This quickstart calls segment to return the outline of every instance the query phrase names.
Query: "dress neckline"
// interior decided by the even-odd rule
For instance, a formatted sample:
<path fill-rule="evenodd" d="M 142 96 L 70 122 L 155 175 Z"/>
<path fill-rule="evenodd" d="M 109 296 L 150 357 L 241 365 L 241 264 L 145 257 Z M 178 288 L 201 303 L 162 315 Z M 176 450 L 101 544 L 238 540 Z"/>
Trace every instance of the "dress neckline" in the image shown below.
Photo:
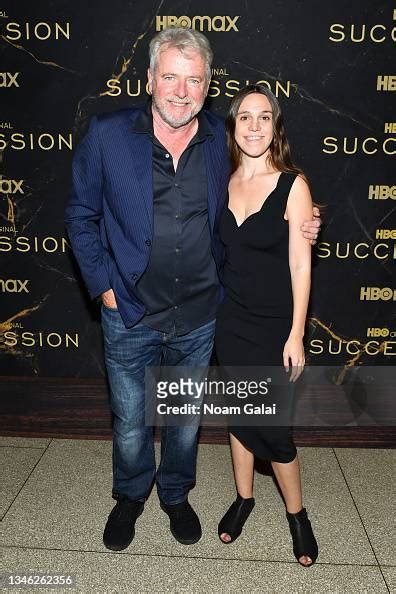
<path fill-rule="evenodd" d="M 231 214 L 238 229 L 242 227 L 245 223 L 247 221 L 253 217 L 261 212 L 264 206 L 267 202 L 269 198 L 273 195 L 278 188 L 280 179 L 282 176 L 284 172 L 280 172 L 280 174 L 278 177 L 277 182 L 273 190 L 267 195 L 259 209 L 253 213 L 252 213 L 242 221 L 242 223 L 238 225 L 238 223 L 234 213 L 230 208 L 229 205 L 229 195 L 228 198 L 227 205 L 227 209 L 230 213 Z"/>

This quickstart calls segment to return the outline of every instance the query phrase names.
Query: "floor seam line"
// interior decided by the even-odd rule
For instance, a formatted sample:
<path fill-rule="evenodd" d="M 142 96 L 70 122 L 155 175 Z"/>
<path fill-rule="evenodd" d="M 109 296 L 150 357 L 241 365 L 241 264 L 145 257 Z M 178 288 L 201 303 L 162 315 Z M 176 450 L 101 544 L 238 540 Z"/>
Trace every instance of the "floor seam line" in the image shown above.
<path fill-rule="evenodd" d="M 161 558 L 198 560 L 209 561 L 213 560 L 222 561 L 229 561 L 263 563 L 278 563 L 296 565 L 297 561 L 278 560 L 251 558 L 244 559 L 237 557 L 229 558 L 210 556 L 198 556 L 176 555 L 161 553 L 138 552 L 134 553 L 129 552 L 125 553 L 119 552 L 104 551 L 77 549 L 67 549 L 44 547 L 31 547 L 24 545 L 2 545 L 4 549 L 19 549 L 51 552 L 52 551 L 71 553 L 83 553 L 118 556 L 119 555 L 129 557 L 157 557 Z M 371 567 L 378 568 L 378 564 L 362 564 L 346 563 L 320 562 L 316 561 L 315 565 L 345 567 Z"/>
<path fill-rule="evenodd" d="M 0 445 L 0 448 L 7 448 L 22 449 L 26 449 L 43 450 L 47 448 L 49 444 L 46 446 L 21 446 L 13 445 L 9 444 L 11 445 Z"/>
<path fill-rule="evenodd" d="M 1 522 L 4 520 L 7 514 L 14 503 L 18 497 L 24 487 L 32 474 L 42 459 L 44 455 L 48 449 L 51 443 L 51 440 L 44 449 L 36 462 L 28 475 L 15 496 L 9 505 L 4 513 L 1 518 Z M 34 448 L 37 449 L 39 448 Z"/>
<path fill-rule="evenodd" d="M 332 448 L 340 470 L 343 477 L 349 493 L 352 500 L 361 523 L 371 549 L 375 559 L 377 563 L 378 568 L 385 584 L 385 586 L 389 594 L 390 594 L 390 590 L 387 582 L 385 577 L 383 573 L 376 553 L 373 545 L 370 539 L 368 532 L 364 523 L 356 502 L 354 498 L 350 487 L 340 461 L 334 448 Z"/>

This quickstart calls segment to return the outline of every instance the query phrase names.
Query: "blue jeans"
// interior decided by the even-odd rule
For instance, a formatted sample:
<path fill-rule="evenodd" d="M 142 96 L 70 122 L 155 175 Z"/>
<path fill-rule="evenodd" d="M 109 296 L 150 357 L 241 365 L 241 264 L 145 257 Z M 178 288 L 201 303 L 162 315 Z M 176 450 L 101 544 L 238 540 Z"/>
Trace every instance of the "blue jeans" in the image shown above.
<path fill-rule="evenodd" d="M 198 424 L 183 426 L 166 426 L 161 428 L 161 460 L 157 471 L 155 460 L 153 428 L 145 425 L 145 388 L 144 383 L 146 366 L 175 365 L 204 367 L 208 365 L 212 351 L 215 320 L 183 336 L 160 332 L 140 323 L 130 329 L 126 328 L 118 311 L 102 306 L 102 326 L 104 338 L 105 359 L 110 389 L 110 399 L 113 416 L 113 496 L 124 495 L 133 500 L 145 501 L 155 478 L 159 497 L 166 504 L 176 504 L 186 500 L 189 490 L 195 485 Z"/>

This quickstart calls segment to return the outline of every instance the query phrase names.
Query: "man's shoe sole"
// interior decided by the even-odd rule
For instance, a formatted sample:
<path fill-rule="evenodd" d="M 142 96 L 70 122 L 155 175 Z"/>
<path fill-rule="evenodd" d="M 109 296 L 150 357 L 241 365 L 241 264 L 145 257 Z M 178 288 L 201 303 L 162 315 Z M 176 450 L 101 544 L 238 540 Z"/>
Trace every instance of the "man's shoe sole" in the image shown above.
<path fill-rule="evenodd" d="M 103 542 L 104 546 L 109 550 L 116 551 L 121 551 L 127 548 L 131 543 L 132 542 L 135 535 L 135 530 L 133 534 L 133 535 L 129 542 L 127 544 L 123 546 L 119 546 L 109 545 L 104 542 L 104 539 Z"/>
<path fill-rule="evenodd" d="M 196 543 L 201 539 L 202 535 L 202 533 L 197 537 L 199 538 L 191 539 L 180 539 L 180 538 L 170 527 L 170 530 L 174 538 L 180 543 L 184 545 L 191 545 Z"/>

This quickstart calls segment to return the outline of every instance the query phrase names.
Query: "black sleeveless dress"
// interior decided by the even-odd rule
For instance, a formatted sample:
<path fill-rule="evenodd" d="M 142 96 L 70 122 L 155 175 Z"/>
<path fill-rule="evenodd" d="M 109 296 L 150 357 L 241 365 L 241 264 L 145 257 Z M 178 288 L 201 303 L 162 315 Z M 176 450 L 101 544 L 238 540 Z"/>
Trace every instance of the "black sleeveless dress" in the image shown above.
<path fill-rule="evenodd" d="M 238 227 L 233 214 L 226 204 L 220 220 L 220 237 L 226 248 L 226 256 L 223 274 L 223 282 L 225 289 L 225 298 L 218 311 L 215 340 L 217 361 L 222 366 L 242 366 L 283 365 L 283 350 L 292 325 L 293 304 L 288 252 L 289 229 L 284 215 L 290 190 L 296 175 L 282 172 L 276 187 L 267 198 L 259 211 L 251 215 Z M 259 458 L 285 463 L 294 460 L 296 453 L 290 427 L 267 426 L 263 427 L 231 427 L 230 432 Z"/>

